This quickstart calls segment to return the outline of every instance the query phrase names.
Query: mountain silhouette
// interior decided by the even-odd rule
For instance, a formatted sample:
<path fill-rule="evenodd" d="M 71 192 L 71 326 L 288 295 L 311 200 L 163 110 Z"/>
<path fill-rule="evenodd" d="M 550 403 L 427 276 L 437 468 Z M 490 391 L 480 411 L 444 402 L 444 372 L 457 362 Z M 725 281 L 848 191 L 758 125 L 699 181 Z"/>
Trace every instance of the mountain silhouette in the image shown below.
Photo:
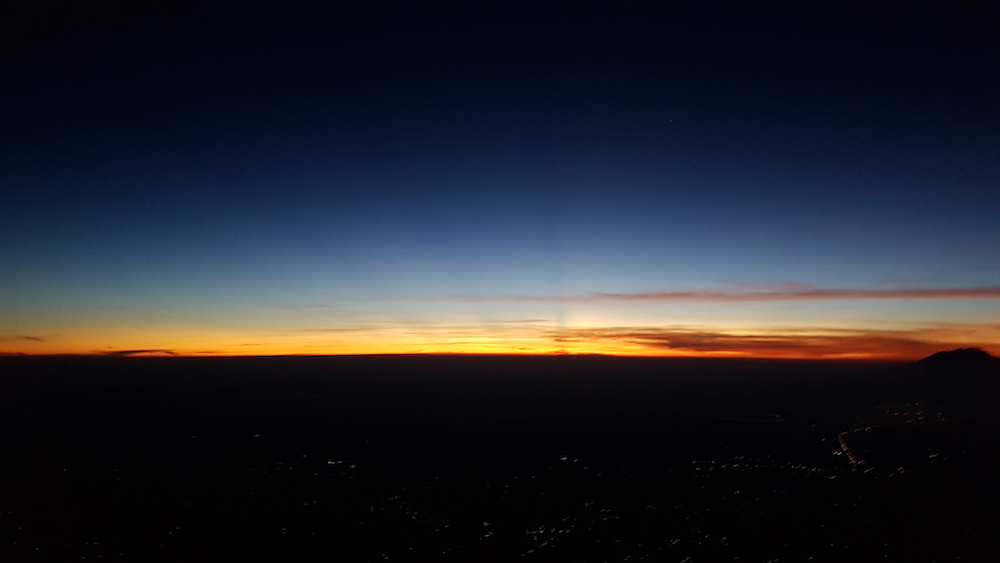
<path fill-rule="evenodd" d="M 1000 359 L 978 348 L 960 348 L 955 350 L 938 352 L 920 360 L 921 363 L 930 364 L 953 365 L 969 365 L 1000 364 Z"/>
<path fill-rule="evenodd" d="M 960 348 L 955 350 L 938 352 L 917 362 L 920 374 L 917 380 L 923 389 L 926 399 L 933 403 L 962 409 L 967 412 L 993 416 L 1000 402 L 1000 359 L 982 350 L 975 348 Z"/>

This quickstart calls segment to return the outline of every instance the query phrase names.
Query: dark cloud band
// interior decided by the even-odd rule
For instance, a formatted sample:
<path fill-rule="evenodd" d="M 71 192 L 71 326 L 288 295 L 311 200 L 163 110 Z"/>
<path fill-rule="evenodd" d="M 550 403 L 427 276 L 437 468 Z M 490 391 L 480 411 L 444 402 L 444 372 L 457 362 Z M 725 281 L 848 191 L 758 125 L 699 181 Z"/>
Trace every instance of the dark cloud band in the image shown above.
<path fill-rule="evenodd" d="M 678 291 L 623 293 L 608 293 L 596 292 L 572 296 L 513 295 L 509 296 L 463 296 L 456 299 L 467 301 L 550 302 L 660 302 L 682 301 L 703 302 L 755 302 L 864 299 L 869 300 L 902 299 L 965 299 L 1000 298 L 1000 287 L 978 287 L 973 288 L 919 289 L 894 289 L 886 290 L 864 289 L 835 289 L 819 288 L 778 291 Z"/>

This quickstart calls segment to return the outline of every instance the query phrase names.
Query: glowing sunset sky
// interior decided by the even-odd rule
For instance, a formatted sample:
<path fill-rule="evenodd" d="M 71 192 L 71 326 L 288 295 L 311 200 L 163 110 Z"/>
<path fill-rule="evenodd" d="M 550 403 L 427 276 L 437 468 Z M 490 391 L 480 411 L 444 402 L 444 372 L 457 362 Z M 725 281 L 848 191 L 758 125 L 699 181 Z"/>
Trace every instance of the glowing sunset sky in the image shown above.
<path fill-rule="evenodd" d="M 916 359 L 942 349 L 973 345 L 1000 355 L 1000 17 L 993 11 L 828 8 L 828 12 L 651 9 L 641 2 L 607 9 L 555 9 L 507 2 L 436 11 L 390 3 L 352 11 L 247 13 L 211 8 L 159 12 L 11 10 L 0 26 L 0 119 L 0 353 L 337 354 L 443 352 L 552 353 Z"/>

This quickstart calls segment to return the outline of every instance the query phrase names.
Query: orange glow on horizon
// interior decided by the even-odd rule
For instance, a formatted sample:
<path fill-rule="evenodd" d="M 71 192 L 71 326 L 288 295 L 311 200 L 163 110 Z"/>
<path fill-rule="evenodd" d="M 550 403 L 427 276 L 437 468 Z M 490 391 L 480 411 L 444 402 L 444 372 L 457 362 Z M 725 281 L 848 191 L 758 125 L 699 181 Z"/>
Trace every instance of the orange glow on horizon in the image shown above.
<path fill-rule="evenodd" d="M 53 345 L 11 346 L 8 341 L 0 350 L 1 355 L 71 355 L 221 357 L 324 355 L 442 354 L 483 355 L 599 355 L 645 357 L 691 357 L 714 358 L 847 360 L 913 361 L 941 350 L 967 346 L 978 347 L 992 353 L 989 344 L 934 342 L 917 345 L 895 346 L 874 339 L 867 346 L 859 338 L 840 346 L 833 343 L 818 343 L 808 336 L 791 336 L 774 345 L 761 347 L 757 341 L 749 340 L 745 348 L 733 343 L 738 337 L 731 338 L 724 347 L 714 349 L 658 346 L 632 341 L 595 337 L 577 337 L 572 341 L 554 342 L 550 339 L 498 339 L 441 341 L 437 339 L 354 340 L 334 342 L 305 339 L 252 345 L 212 344 L 204 341 L 172 347 L 144 345 L 130 341 L 114 347 L 81 346 L 77 347 Z"/>
<path fill-rule="evenodd" d="M 794 327 L 748 327 L 704 325 L 640 326 L 593 315 L 560 324 L 537 320 L 522 322 L 498 321 L 359 324 L 355 326 L 333 326 L 276 328 L 208 326 L 117 326 L 109 328 L 68 326 L 47 332 L 26 330 L 21 333 L 35 336 L 7 336 L 0 339 L 0 354 L 50 355 L 175 356 L 235 356 L 441 354 L 609 355 L 614 356 L 785 359 L 822 359 L 914 361 L 939 351 L 974 346 L 993 354 L 1000 339 L 1000 326 L 987 323 L 920 325 L 913 327 L 880 328 Z"/>

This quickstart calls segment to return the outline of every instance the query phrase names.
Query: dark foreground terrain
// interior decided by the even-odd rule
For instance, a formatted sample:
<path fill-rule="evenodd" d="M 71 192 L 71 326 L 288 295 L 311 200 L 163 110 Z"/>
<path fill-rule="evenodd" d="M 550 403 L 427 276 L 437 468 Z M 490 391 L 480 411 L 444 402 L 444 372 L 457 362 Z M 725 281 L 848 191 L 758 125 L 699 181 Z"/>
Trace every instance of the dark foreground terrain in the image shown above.
<path fill-rule="evenodd" d="M 386 356 L 307 358 L 0 358 L 0 561 L 104 560 L 181 561 L 196 555 L 229 559 L 257 554 L 267 560 L 642 561 L 973 561 L 1000 548 L 1000 488 L 996 483 L 1000 429 L 994 364 L 988 366 L 569 357 Z"/>

